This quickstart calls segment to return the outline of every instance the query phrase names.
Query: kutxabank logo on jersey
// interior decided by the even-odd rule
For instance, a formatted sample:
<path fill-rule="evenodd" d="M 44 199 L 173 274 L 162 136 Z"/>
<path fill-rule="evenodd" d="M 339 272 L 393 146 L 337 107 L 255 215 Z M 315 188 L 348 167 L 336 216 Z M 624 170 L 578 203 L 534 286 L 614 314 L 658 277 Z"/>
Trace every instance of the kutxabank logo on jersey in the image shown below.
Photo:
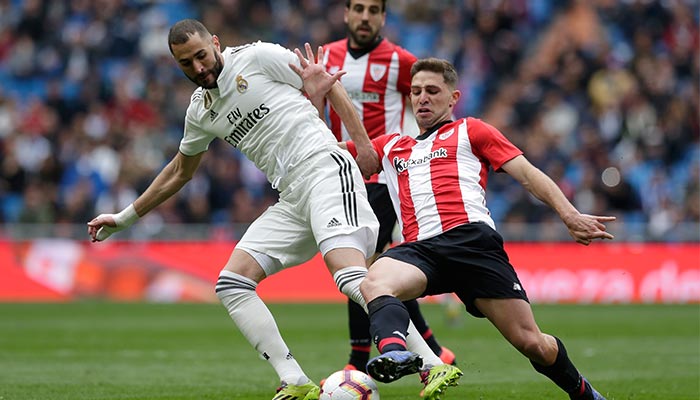
<path fill-rule="evenodd" d="M 441 147 L 433 151 L 422 157 L 405 159 L 398 157 L 394 157 L 392 161 L 395 169 L 397 172 L 399 174 L 405 171 L 412 166 L 416 166 L 428 163 L 435 158 L 447 158 L 448 154 L 447 149 Z"/>
<path fill-rule="evenodd" d="M 351 100 L 363 103 L 377 103 L 380 101 L 380 97 L 379 93 L 372 92 L 358 91 L 347 91 L 348 95 Z"/>
<path fill-rule="evenodd" d="M 266 103 L 261 103 L 259 106 L 248 112 L 244 115 L 238 106 L 235 110 L 230 111 L 226 116 L 227 120 L 233 127 L 232 131 L 223 139 L 236 148 L 243 138 L 267 115 L 271 112 L 271 109 L 264 104 Z"/>

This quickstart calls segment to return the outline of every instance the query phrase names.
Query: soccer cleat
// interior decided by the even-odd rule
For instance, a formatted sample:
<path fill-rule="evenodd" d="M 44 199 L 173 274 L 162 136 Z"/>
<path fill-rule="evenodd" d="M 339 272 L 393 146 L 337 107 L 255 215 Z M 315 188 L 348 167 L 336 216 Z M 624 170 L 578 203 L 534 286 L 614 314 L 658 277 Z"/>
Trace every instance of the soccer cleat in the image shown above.
<path fill-rule="evenodd" d="M 392 382 L 406 375 L 419 372 L 423 362 L 422 357 L 415 353 L 408 351 L 395 350 L 384 353 L 370 360 L 367 364 L 367 373 L 376 380 L 385 383 Z"/>
<path fill-rule="evenodd" d="M 579 393 L 570 395 L 570 399 L 575 400 L 606 400 L 604 396 L 601 395 L 598 391 L 594 389 L 586 379 L 582 377 L 582 381 L 581 390 Z"/>
<path fill-rule="evenodd" d="M 442 348 L 441 346 L 441 353 L 439 357 L 443 362 L 443 363 L 457 366 L 456 359 L 456 357 L 454 353 L 449 349 L 443 346 Z"/>
<path fill-rule="evenodd" d="M 592 392 L 593 400 L 606 400 L 597 390 L 591 387 Z"/>
<path fill-rule="evenodd" d="M 444 364 L 426 367 L 420 372 L 422 382 L 425 386 L 419 395 L 427 400 L 438 400 L 449 386 L 457 386 L 459 378 L 463 375 L 462 371 L 458 368 L 449 364 Z"/>
<path fill-rule="evenodd" d="M 350 364 L 348 364 L 343 367 L 343 370 L 357 370 L 357 369 L 354 365 Z M 326 380 L 326 378 L 324 378 L 320 381 L 319 386 L 322 388 Z"/>
<path fill-rule="evenodd" d="M 320 387 L 310 381 L 303 385 L 290 385 L 283 381 L 278 389 L 276 394 L 272 400 L 318 400 L 320 395 Z"/>

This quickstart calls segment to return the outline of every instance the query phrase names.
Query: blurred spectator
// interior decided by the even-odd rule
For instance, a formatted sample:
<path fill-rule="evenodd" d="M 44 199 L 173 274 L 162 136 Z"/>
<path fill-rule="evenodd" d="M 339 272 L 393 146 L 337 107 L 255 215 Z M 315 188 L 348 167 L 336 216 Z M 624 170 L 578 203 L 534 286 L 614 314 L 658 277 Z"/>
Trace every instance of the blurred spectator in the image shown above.
<path fill-rule="evenodd" d="M 462 96 L 454 115 L 478 115 L 505 133 L 536 165 L 555 178 L 564 192 L 581 210 L 602 215 L 616 214 L 625 222 L 645 223 L 652 240 L 677 240 L 673 227 L 682 222 L 700 223 L 700 37 L 697 0 L 612 1 L 608 0 L 533 0 L 457 1 L 391 0 L 385 35 L 417 55 L 447 58 L 460 70 Z M 343 18 L 344 0 L 288 0 L 130 1 L 116 0 L 24 1 L 0 0 L 0 222 L 56 222 L 85 223 L 92 214 L 117 210 L 130 202 L 166 161 L 165 156 L 176 149 L 182 133 L 184 112 L 194 87 L 180 78 L 165 39 L 171 23 L 188 16 L 200 19 L 226 43 L 236 44 L 259 40 L 278 42 L 290 48 L 323 43 L 345 36 Z M 232 148 L 217 144 L 208 152 L 198 176 L 168 205 L 155 210 L 140 235 L 156 234 L 166 222 L 222 225 L 254 220 L 277 196 L 263 176 Z M 489 178 L 491 207 L 496 222 L 548 223 L 549 219 L 539 203 L 497 173 Z"/>

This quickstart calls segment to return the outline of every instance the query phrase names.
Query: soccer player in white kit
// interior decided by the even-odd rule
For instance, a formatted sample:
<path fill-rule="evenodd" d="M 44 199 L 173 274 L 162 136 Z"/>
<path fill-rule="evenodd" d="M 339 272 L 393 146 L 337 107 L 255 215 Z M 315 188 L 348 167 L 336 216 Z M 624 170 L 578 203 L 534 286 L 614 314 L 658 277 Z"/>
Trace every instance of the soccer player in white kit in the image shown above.
<path fill-rule="evenodd" d="M 363 154 L 356 163 L 348 152 L 338 147 L 336 139 L 319 116 L 318 111 L 304 95 L 302 79 L 290 68 L 290 64 L 300 66 L 304 58 L 278 45 L 260 42 L 221 50 L 218 37 L 211 35 L 199 21 L 188 19 L 175 23 L 169 33 L 168 43 L 174 58 L 187 77 L 199 86 L 192 95 L 186 116 L 184 134 L 177 154 L 133 204 L 116 214 L 101 214 L 88 223 L 88 232 L 93 241 L 103 241 L 113 233 L 124 229 L 177 192 L 191 179 L 211 141 L 218 137 L 237 148 L 257 166 L 279 192 L 279 200 L 253 223 L 236 246 L 216 282 L 216 293 L 238 327 L 251 344 L 272 366 L 280 377 L 281 385 L 273 399 L 317 400 L 320 388 L 305 375 L 282 338 L 272 315 L 256 293 L 257 284 L 266 277 L 286 268 L 303 263 L 320 251 L 340 291 L 356 301 L 363 303 L 358 285 L 366 274 L 365 260 L 375 249 L 378 223 L 368 202 L 360 168 L 368 175 L 376 171 L 377 159 L 362 125 L 341 85 L 335 84 L 327 97 L 344 121 Z"/>

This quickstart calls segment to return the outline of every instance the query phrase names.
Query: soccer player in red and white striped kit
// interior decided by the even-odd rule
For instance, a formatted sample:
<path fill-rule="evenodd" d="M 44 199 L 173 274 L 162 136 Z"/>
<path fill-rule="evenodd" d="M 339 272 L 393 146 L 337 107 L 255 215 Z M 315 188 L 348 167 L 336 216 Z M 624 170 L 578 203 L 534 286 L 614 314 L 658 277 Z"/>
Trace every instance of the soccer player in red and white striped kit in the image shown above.
<path fill-rule="evenodd" d="M 616 217 L 581 214 L 568 200 L 552 179 L 530 163 L 519 149 L 494 127 L 476 118 L 462 118 L 452 122 L 452 111 L 460 95 L 455 67 L 446 60 L 430 58 L 418 60 L 412 67 L 411 100 L 420 133 L 416 138 L 395 134 L 379 136 L 371 141 L 379 155 L 389 190 L 397 212 L 404 242 L 386 251 L 373 263 L 361 285 L 361 291 L 367 303 L 371 325 L 371 333 L 381 354 L 368 362 L 367 372 L 381 382 L 390 382 L 408 374 L 420 372 L 428 393 L 438 396 L 458 379 L 445 379 L 444 374 L 456 373 L 451 365 L 425 366 L 420 356 L 405 349 L 409 316 L 402 301 L 428 295 L 455 293 L 474 317 L 487 318 L 515 348 L 528 358 L 535 370 L 549 378 L 574 400 L 604 400 L 572 363 L 561 340 L 540 330 L 536 322 L 525 291 L 504 249 L 503 240 L 497 231 L 486 204 L 487 173 L 489 169 L 509 174 L 537 198 L 552 208 L 559 216 L 576 242 L 586 245 L 597 239 L 614 239 L 604 225 Z M 354 153 L 352 141 L 345 146 Z"/>
<path fill-rule="evenodd" d="M 347 0 L 345 14 L 348 36 L 343 39 L 324 45 L 324 64 L 328 72 L 333 74 L 340 70 L 347 72 L 340 80 L 349 95 L 362 121 L 370 139 L 397 132 L 417 131 L 408 98 L 410 91 L 410 68 L 416 60 L 415 56 L 406 50 L 382 37 L 380 33 L 386 18 L 386 0 Z M 383 174 L 375 174 L 365 182 L 370 203 L 380 223 L 380 227 L 375 257 L 392 243 L 392 233 L 397 220 L 385 182 Z M 364 371 L 372 346 L 369 330 L 369 321 L 366 312 L 354 301 L 348 299 L 348 310 L 351 353 L 345 369 L 358 369 Z M 417 300 L 410 300 L 405 303 L 415 327 L 430 347 L 445 363 L 455 364 L 455 354 L 439 344 L 421 313 Z M 349 140 L 348 133 L 338 114 L 329 106 L 328 117 L 330 128 L 339 141 Z"/>

